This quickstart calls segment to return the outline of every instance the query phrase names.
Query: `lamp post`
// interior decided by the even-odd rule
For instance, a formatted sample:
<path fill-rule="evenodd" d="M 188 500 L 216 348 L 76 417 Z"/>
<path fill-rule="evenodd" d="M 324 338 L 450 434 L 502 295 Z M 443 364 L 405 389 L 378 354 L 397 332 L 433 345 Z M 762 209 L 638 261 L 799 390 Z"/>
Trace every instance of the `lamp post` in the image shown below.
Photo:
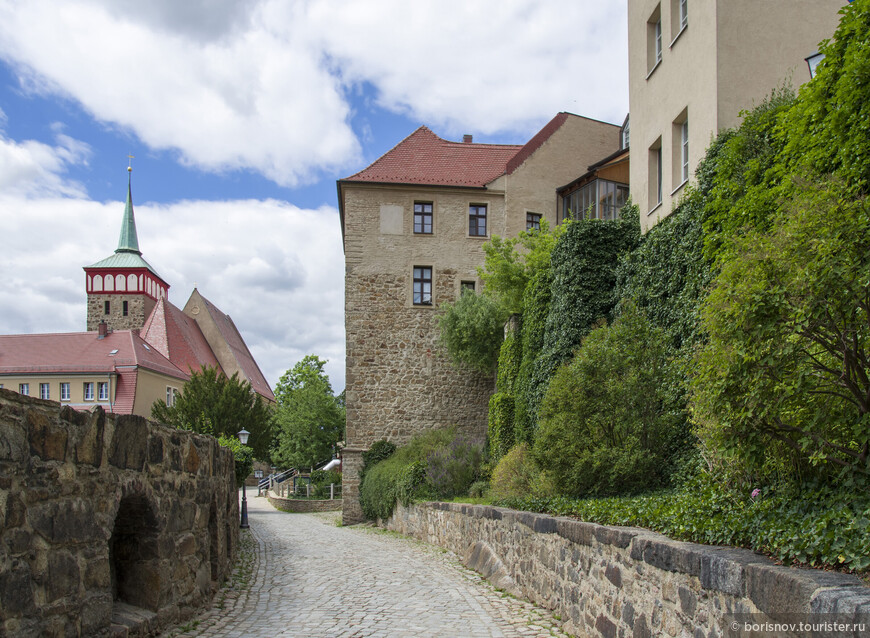
<path fill-rule="evenodd" d="M 246 484 L 243 479 L 243 495 L 241 511 L 241 517 L 240 528 L 245 529 L 249 529 L 246 495 Z M 242 445 L 246 445 L 250 433 L 243 428 L 238 434 L 239 440 Z"/>

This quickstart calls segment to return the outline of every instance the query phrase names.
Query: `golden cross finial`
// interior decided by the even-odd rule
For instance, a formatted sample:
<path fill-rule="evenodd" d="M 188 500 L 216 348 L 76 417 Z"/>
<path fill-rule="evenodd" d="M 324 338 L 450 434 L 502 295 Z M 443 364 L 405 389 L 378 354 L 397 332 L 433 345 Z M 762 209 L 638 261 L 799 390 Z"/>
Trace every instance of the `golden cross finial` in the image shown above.
<path fill-rule="evenodd" d="M 131 154 L 128 154 L 129 161 L 128 168 L 128 172 L 131 172 L 132 170 L 132 159 L 135 157 Z"/>

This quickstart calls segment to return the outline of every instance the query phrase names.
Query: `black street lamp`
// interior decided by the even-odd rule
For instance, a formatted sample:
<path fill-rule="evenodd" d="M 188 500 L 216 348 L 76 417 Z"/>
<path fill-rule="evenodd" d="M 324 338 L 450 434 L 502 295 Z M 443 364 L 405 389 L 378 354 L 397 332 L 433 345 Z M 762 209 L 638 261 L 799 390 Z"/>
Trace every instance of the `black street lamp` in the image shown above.
<path fill-rule="evenodd" d="M 249 529 L 246 494 L 246 476 L 243 482 L 243 495 L 241 511 L 241 517 L 240 528 L 245 529 Z M 238 434 L 239 440 L 242 445 L 246 445 L 250 433 L 243 428 Z"/>

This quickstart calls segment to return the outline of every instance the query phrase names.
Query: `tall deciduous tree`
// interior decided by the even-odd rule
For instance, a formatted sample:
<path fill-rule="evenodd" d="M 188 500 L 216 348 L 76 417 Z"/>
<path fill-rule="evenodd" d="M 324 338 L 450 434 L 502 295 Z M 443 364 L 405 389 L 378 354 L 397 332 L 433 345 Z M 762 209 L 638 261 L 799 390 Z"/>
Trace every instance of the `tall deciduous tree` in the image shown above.
<path fill-rule="evenodd" d="M 249 382 L 240 380 L 237 373 L 228 378 L 214 367 L 203 366 L 201 370 L 193 372 L 172 406 L 168 406 L 164 400 L 158 400 L 152 406 L 152 418 L 165 424 L 203 434 L 234 436 L 243 428 L 250 432 L 249 444 L 257 458 L 268 459 L 271 436 L 271 411 L 260 395 L 254 392 Z"/>
<path fill-rule="evenodd" d="M 345 413 L 343 394 L 334 396 L 328 377 L 324 371 L 325 361 L 314 355 L 307 355 L 283 375 L 276 386 L 277 407 L 274 418 L 276 441 L 272 451 L 273 462 L 288 467 L 308 468 L 329 459 L 336 445 L 344 437 Z"/>

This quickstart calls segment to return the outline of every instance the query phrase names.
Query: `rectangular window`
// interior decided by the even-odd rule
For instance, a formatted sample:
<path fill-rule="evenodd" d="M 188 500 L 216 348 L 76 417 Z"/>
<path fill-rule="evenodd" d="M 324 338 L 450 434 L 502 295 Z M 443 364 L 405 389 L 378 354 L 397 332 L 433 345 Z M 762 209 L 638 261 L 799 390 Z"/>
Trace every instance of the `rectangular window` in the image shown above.
<path fill-rule="evenodd" d="M 94 382 L 85 382 L 83 385 L 83 396 L 85 401 L 94 401 Z"/>
<path fill-rule="evenodd" d="M 104 312 L 105 316 L 110 314 L 110 302 L 111 301 L 108 300 L 104 301 Z"/>
<path fill-rule="evenodd" d="M 487 233 L 486 225 L 487 205 L 473 204 L 469 206 L 469 235 L 472 236 L 485 237 Z"/>
<path fill-rule="evenodd" d="M 167 386 L 166 389 L 166 404 L 170 407 L 174 405 L 175 394 L 174 393 L 174 388 Z"/>
<path fill-rule="evenodd" d="M 527 230 L 540 230 L 541 214 L 531 213 L 527 212 L 526 227 Z"/>
<path fill-rule="evenodd" d="M 70 382 L 62 382 L 60 385 L 60 397 L 61 401 L 70 401 Z"/>
<path fill-rule="evenodd" d="M 128 316 L 128 301 L 123 301 L 122 304 L 122 315 L 124 316 Z"/>
<path fill-rule="evenodd" d="M 414 234 L 432 234 L 433 230 L 433 203 L 426 203 L 418 202 L 414 204 Z"/>
<path fill-rule="evenodd" d="M 649 173 L 648 178 L 649 186 L 648 197 L 650 210 L 661 204 L 663 194 L 662 171 L 662 140 L 660 136 L 649 150 Z"/>
<path fill-rule="evenodd" d="M 98 400 L 103 401 L 108 401 L 109 397 L 109 386 L 108 382 L 98 382 Z"/>
<path fill-rule="evenodd" d="M 662 60 L 662 35 L 661 12 L 661 6 L 659 3 L 648 19 L 647 24 L 647 69 L 649 75 Z"/>
<path fill-rule="evenodd" d="M 618 219 L 621 208 L 627 203 L 629 190 L 628 185 L 608 180 L 596 179 L 569 193 L 563 199 L 563 218 L 584 219 L 600 219 L 611 220 Z"/>
<path fill-rule="evenodd" d="M 413 269 L 413 301 L 414 305 L 432 305 L 432 267 L 415 266 Z"/>
<path fill-rule="evenodd" d="M 687 25 L 688 16 L 687 11 L 687 4 L 688 0 L 679 0 L 679 10 L 680 30 L 684 29 Z"/>
<path fill-rule="evenodd" d="M 688 143 L 688 122 L 687 120 L 682 123 L 681 130 L 681 174 L 682 182 L 688 181 L 689 176 L 689 166 Z"/>
<path fill-rule="evenodd" d="M 19 393 L 26 396 L 29 395 L 29 383 L 23 383 L 19 384 Z"/>
<path fill-rule="evenodd" d="M 50 400 L 50 383 L 39 383 L 40 395 L 40 399 Z"/>
<path fill-rule="evenodd" d="M 475 281 L 461 281 L 460 286 L 460 295 L 466 291 L 475 292 L 476 286 Z"/>

